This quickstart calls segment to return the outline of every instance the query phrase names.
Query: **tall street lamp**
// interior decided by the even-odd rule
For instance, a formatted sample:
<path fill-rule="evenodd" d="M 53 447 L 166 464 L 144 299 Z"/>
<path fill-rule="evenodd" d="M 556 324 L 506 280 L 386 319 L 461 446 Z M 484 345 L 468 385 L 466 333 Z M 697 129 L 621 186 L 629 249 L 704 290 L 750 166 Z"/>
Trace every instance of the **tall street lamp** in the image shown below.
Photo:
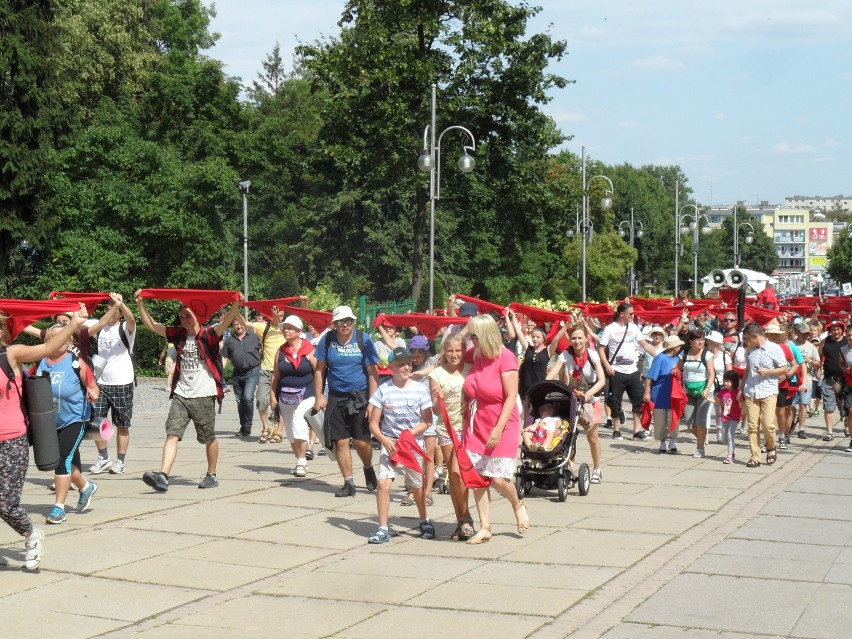
<path fill-rule="evenodd" d="M 440 150 L 441 140 L 446 133 L 455 130 L 463 131 L 470 140 L 470 145 L 463 145 L 463 154 L 457 163 L 458 169 L 463 173 L 469 173 L 475 169 L 475 160 L 467 152 L 475 152 L 476 141 L 472 133 L 465 127 L 456 125 L 447 127 L 438 135 L 436 144 L 436 84 L 431 84 L 431 124 L 424 129 L 423 140 L 423 150 L 418 160 L 418 169 L 430 173 L 430 231 L 429 254 L 429 313 L 434 312 L 434 248 L 435 226 L 435 206 L 436 200 L 440 199 L 440 170 L 441 154 Z"/>
<path fill-rule="evenodd" d="M 753 243 L 755 231 L 753 225 L 747 222 L 744 222 L 734 226 L 734 268 L 738 270 L 740 263 L 739 242 L 739 233 L 741 228 L 748 227 L 749 231 L 744 239 L 745 243 L 749 245 Z"/>
<path fill-rule="evenodd" d="M 685 204 L 679 211 L 680 214 L 685 209 L 690 208 L 694 210 L 694 215 L 686 214 L 680 215 L 678 221 L 679 231 L 679 235 L 684 235 L 690 231 L 693 233 L 693 245 L 692 249 L 694 265 L 693 290 L 693 296 L 697 298 L 698 292 L 698 262 L 699 232 L 704 235 L 709 235 L 712 231 L 711 222 L 709 218 L 706 214 L 702 214 L 696 206 L 691 204 Z M 683 244 L 679 242 L 677 237 L 677 249 L 676 253 L 683 250 Z M 705 220 L 705 226 L 701 227 L 701 220 Z M 690 219 L 688 226 L 685 222 Z"/>
<path fill-rule="evenodd" d="M 582 163 L 582 191 L 583 195 L 582 220 L 579 229 L 582 233 L 582 301 L 585 302 L 587 298 L 587 262 L 586 258 L 587 246 L 592 240 L 593 226 L 589 216 L 589 185 L 596 179 L 604 179 L 609 185 L 609 189 L 605 191 L 604 197 L 601 199 L 600 206 L 606 210 L 611 209 L 613 205 L 613 201 L 610 196 L 614 194 L 614 187 L 612 181 L 607 177 L 603 175 L 596 175 L 586 180 L 586 163 L 585 146 L 581 147 Z"/>
<path fill-rule="evenodd" d="M 247 215 L 247 197 L 251 183 L 250 179 L 236 183 L 242 195 L 243 211 L 243 249 L 244 267 L 243 271 L 244 279 L 244 299 L 249 300 L 248 284 L 248 238 Z"/>
<path fill-rule="evenodd" d="M 629 234 L 629 244 L 631 248 L 635 248 L 634 242 L 636 238 L 641 238 L 644 233 L 642 221 L 634 219 L 634 207 L 630 208 L 630 220 L 625 220 L 619 223 L 618 228 L 619 234 L 622 238 Z M 629 276 L 629 293 L 632 297 L 636 293 L 635 278 L 635 268 L 631 265 Z M 636 232 L 636 224 L 639 224 L 639 230 Z M 625 232 L 625 228 L 630 229 Z"/>

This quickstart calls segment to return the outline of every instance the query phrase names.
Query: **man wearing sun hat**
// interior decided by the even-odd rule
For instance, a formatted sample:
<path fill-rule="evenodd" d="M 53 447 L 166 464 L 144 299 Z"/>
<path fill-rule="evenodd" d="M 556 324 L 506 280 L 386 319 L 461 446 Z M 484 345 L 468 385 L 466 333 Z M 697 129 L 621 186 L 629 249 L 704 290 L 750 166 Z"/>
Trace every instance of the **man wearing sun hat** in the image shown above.
<path fill-rule="evenodd" d="M 363 463 L 365 480 L 368 490 L 375 490 L 377 483 L 376 473 L 372 467 L 372 449 L 368 419 L 368 401 L 378 386 L 377 366 L 379 358 L 373 343 L 364 333 L 355 327 L 355 316 L 350 306 L 339 306 L 332 311 L 332 329 L 317 343 L 315 355 L 319 374 L 316 378 L 314 411 L 325 410 L 324 432 L 326 448 L 334 448 L 344 484 L 335 494 L 336 497 L 354 496 L 356 491 L 353 478 L 352 461 L 349 444 L 351 438 L 358 455 Z M 328 399 L 324 396 L 322 380 L 325 376 L 328 386 Z"/>

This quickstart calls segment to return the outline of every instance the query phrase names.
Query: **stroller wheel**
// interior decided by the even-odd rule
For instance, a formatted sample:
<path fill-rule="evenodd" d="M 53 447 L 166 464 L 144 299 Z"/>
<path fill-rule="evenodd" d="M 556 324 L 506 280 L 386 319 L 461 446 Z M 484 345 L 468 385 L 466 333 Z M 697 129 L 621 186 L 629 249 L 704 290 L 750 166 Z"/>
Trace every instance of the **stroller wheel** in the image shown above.
<path fill-rule="evenodd" d="M 525 477 L 521 473 L 517 473 L 515 479 L 515 486 L 517 494 L 519 499 L 523 499 L 524 493 Z"/>
<path fill-rule="evenodd" d="M 560 473 L 557 479 L 557 484 L 558 498 L 559 502 L 564 502 L 567 498 L 568 488 L 566 479 L 564 475 Z"/>
<path fill-rule="evenodd" d="M 577 477 L 579 495 L 584 496 L 588 494 L 590 489 L 590 485 L 591 473 L 588 464 L 585 463 L 580 465 Z"/>
<path fill-rule="evenodd" d="M 442 481 L 440 488 L 440 493 L 445 495 L 449 494 L 449 486 L 447 481 Z"/>
<path fill-rule="evenodd" d="M 526 495 L 530 494 L 532 490 L 533 484 L 532 480 L 526 480 L 524 483 L 524 494 Z"/>

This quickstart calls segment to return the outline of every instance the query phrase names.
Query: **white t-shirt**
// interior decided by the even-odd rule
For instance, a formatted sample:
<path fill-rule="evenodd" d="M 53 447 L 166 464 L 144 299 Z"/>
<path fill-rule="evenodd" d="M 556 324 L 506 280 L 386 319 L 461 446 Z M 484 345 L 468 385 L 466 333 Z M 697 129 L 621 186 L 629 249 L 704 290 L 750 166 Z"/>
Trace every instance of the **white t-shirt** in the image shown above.
<path fill-rule="evenodd" d="M 723 383 L 723 378 L 726 366 L 734 364 L 731 357 L 724 349 L 720 349 L 720 351 L 714 358 L 714 370 L 717 382 L 721 387 Z"/>
<path fill-rule="evenodd" d="M 198 346 L 195 336 L 187 336 L 181 357 L 181 364 L 180 377 L 175 390 L 176 394 L 186 399 L 213 396 L 217 395 L 216 383 L 205 362 L 198 352 Z"/>
<path fill-rule="evenodd" d="M 106 325 L 99 331 L 97 339 L 98 355 L 104 359 L 105 363 L 102 372 L 97 381 L 100 386 L 115 386 L 133 383 L 134 375 L 132 360 L 128 351 L 121 339 L 119 328 L 121 322 L 112 326 Z M 133 348 L 136 332 L 127 331 L 125 323 L 124 329 L 129 345 Z"/>
<path fill-rule="evenodd" d="M 606 347 L 607 358 L 615 371 L 624 374 L 631 374 L 638 371 L 638 363 L 640 355 L 643 351 L 639 343 L 647 341 L 640 328 L 633 322 L 625 326 L 614 322 L 606 326 L 600 338 L 600 345 Z"/>

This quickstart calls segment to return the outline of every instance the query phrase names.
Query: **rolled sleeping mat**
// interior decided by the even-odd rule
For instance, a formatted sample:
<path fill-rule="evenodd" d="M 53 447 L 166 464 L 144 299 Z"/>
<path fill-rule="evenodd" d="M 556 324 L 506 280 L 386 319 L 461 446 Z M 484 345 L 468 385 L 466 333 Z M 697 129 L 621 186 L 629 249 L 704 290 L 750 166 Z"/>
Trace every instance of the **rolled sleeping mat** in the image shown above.
<path fill-rule="evenodd" d="M 312 408 L 305 412 L 305 419 L 318 438 L 321 446 L 325 447 L 324 425 L 325 411 L 316 411 Z M 336 451 L 333 449 L 326 449 L 328 458 L 336 462 Z"/>
<path fill-rule="evenodd" d="M 43 374 L 25 377 L 23 381 L 27 403 L 27 409 L 29 421 L 28 432 L 29 441 L 33 448 L 34 457 L 37 468 L 42 471 L 52 471 L 56 469 L 60 460 L 54 403 L 49 374 Z"/>
<path fill-rule="evenodd" d="M 112 438 L 114 431 L 113 425 L 111 423 L 108 419 L 105 418 L 101 420 L 91 420 L 86 424 L 84 434 L 84 439 L 92 440 L 99 439 L 104 441 L 108 441 Z"/>

